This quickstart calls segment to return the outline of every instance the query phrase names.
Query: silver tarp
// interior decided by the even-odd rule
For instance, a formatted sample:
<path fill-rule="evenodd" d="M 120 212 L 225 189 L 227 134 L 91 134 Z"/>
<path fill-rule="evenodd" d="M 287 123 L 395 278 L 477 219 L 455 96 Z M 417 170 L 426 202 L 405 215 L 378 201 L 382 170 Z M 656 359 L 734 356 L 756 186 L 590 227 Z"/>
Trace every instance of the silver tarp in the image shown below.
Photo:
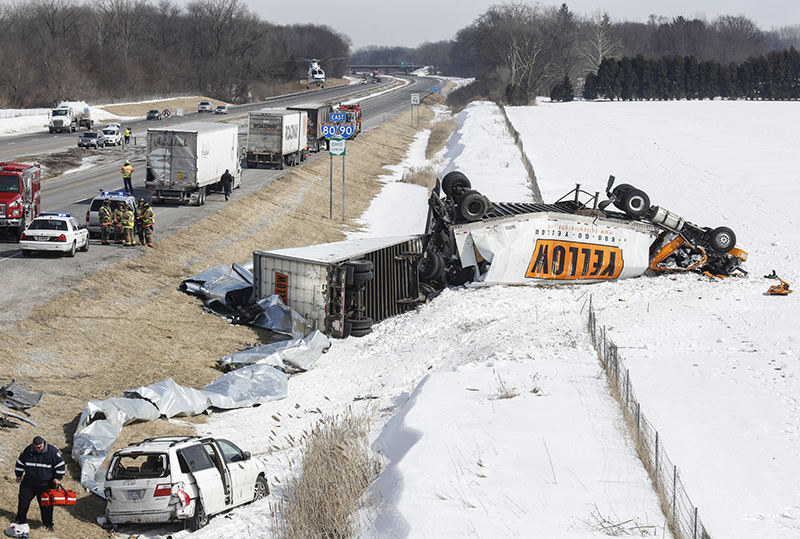
<path fill-rule="evenodd" d="M 205 411 L 209 404 L 208 399 L 202 391 L 185 386 L 180 386 L 170 378 L 160 382 L 125 391 L 123 395 L 128 398 L 137 398 L 145 399 L 153 403 L 161 414 L 169 418 L 176 416 L 190 416 L 197 415 Z"/>
<path fill-rule="evenodd" d="M 265 365 L 271 365 L 291 373 L 310 370 L 318 359 L 330 346 L 330 340 L 321 332 L 316 330 L 304 338 L 297 338 L 268 344 L 233 353 L 218 360 L 217 365 L 224 372 L 241 368 L 242 366 L 254 364 Z"/>
<path fill-rule="evenodd" d="M 287 394 L 288 374 L 282 372 L 270 365 L 251 365 L 227 373 L 204 387 L 202 391 L 207 397 L 213 407 L 223 409 L 230 409 L 251 406 L 257 403 L 285 398 Z"/>

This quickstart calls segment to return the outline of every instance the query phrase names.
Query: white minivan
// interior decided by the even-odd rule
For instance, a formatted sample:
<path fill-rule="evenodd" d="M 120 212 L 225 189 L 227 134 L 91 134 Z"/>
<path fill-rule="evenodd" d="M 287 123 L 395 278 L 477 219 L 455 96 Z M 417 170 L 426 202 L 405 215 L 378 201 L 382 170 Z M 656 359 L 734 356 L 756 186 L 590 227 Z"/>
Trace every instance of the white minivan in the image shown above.
<path fill-rule="evenodd" d="M 206 525 L 211 516 L 240 505 L 266 497 L 269 493 L 265 463 L 227 440 L 196 436 L 150 438 L 114 452 L 108 471 L 104 491 L 107 502 L 106 513 L 107 521 L 114 525 L 128 523 L 153 523 L 185 521 L 190 530 L 196 530 Z"/>

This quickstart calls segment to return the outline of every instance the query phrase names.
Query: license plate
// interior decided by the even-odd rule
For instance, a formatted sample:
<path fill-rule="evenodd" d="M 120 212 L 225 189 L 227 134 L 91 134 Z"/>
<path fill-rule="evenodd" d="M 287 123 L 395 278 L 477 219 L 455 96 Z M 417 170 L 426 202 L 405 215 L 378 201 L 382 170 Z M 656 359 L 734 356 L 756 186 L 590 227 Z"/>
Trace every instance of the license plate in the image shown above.
<path fill-rule="evenodd" d="M 143 498 L 145 491 L 145 489 L 138 489 L 134 490 L 126 490 L 127 498 L 130 500 L 139 500 Z"/>

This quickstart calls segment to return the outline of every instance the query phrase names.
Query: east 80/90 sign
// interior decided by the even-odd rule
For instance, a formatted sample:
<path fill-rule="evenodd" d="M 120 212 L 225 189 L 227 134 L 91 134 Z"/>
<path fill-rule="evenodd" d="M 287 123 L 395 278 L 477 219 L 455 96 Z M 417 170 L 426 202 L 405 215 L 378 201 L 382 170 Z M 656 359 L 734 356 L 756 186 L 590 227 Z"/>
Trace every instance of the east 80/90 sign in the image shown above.
<path fill-rule="evenodd" d="M 349 138 L 353 136 L 354 132 L 354 125 L 350 123 L 346 124 L 322 124 L 321 131 L 322 135 L 327 138 Z"/>

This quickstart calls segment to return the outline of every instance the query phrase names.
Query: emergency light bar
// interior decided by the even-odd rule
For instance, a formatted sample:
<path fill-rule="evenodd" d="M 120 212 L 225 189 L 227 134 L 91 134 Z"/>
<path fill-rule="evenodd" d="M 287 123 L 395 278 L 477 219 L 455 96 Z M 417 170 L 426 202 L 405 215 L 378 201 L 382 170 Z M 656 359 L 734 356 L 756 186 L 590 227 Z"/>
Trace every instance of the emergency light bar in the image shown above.
<path fill-rule="evenodd" d="M 67 213 L 41 213 L 40 212 L 39 217 L 49 216 L 66 217 L 71 217 L 71 214 Z"/>

